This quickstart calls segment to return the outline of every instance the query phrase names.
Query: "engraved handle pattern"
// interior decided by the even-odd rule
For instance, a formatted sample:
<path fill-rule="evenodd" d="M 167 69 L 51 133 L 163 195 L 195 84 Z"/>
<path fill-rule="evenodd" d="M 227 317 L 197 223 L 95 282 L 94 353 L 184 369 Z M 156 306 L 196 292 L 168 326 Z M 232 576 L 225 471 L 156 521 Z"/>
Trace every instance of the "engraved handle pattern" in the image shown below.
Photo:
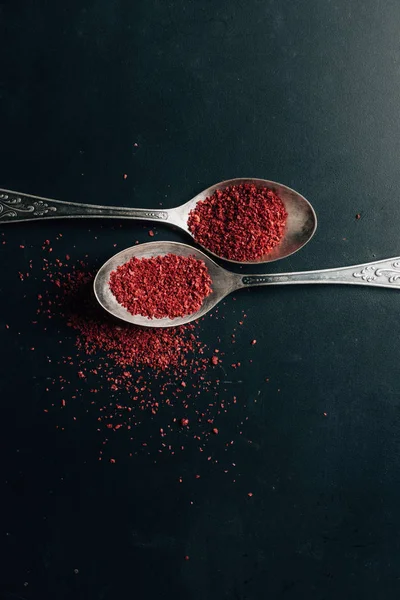
<path fill-rule="evenodd" d="M 43 216 L 51 212 L 56 212 L 57 208 L 53 206 L 49 206 L 48 202 L 38 199 L 29 200 L 20 195 L 17 195 L 5 193 L 0 193 L 0 219 L 4 219 L 6 220 L 21 217 L 28 217 Z"/>
<path fill-rule="evenodd" d="M 376 282 L 384 282 L 393 284 L 400 280 L 400 260 L 395 260 L 387 266 L 386 265 L 379 267 L 373 264 L 364 267 L 361 271 L 353 273 L 354 278 L 360 278 L 364 281 L 369 283 Z"/>
<path fill-rule="evenodd" d="M 263 285 L 294 284 L 341 284 L 362 285 L 400 289 L 400 257 L 393 258 L 369 263 L 334 269 L 265 275 L 252 275 L 240 277 L 240 287 Z"/>
<path fill-rule="evenodd" d="M 74 203 L 55 200 L 26 195 L 6 190 L 0 190 L 0 223 L 34 220 L 39 219 L 69 218 L 73 217 L 80 218 L 92 217 L 119 218 L 124 218 L 155 221 L 168 221 L 169 215 L 167 210 L 161 210 L 135 209 L 123 207 L 111 207 L 78 203 Z"/>

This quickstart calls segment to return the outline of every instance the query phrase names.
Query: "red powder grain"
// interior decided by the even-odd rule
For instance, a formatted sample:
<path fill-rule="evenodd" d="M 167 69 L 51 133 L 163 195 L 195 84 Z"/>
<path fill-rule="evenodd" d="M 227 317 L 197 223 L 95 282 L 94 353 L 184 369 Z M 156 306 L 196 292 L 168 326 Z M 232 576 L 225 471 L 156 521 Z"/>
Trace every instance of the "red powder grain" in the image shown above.
<path fill-rule="evenodd" d="M 140 315 L 150 318 L 171 318 L 181 317 L 197 312 L 201 307 L 204 299 L 212 293 L 212 281 L 204 262 L 193 257 L 187 257 L 169 254 L 162 256 L 139 259 L 135 257 L 112 272 L 110 276 L 109 286 L 117 301 L 133 315 Z"/>
<path fill-rule="evenodd" d="M 245 262 L 256 260 L 269 253 L 273 248 L 279 244 L 283 236 L 287 217 L 287 213 L 281 199 L 273 190 L 250 183 L 245 183 L 215 191 L 213 195 L 197 203 L 196 207 L 189 213 L 188 226 L 196 241 L 217 255 L 232 260 Z"/>

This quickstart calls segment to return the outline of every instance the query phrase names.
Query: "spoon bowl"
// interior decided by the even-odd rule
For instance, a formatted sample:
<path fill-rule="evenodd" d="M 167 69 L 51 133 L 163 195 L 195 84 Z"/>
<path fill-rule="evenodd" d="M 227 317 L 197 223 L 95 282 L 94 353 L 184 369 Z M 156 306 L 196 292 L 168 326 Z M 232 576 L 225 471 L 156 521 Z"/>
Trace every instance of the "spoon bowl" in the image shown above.
<path fill-rule="evenodd" d="M 94 293 L 101 306 L 113 316 L 132 324 L 140 326 L 164 328 L 186 324 L 203 316 L 218 304 L 220 300 L 234 289 L 236 280 L 235 274 L 226 271 L 201 251 L 191 246 L 176 242 L 158 241 L 139 244 L 121 251 L 109 259 L 99 270 L 94 281 Z M 205 298 L 199 311 L 186 316 L 173 319 L 168 318 L 152 319 L 139 315 L 133 315 L 126 308 L 120 304 L 112 293 L 109 284 L 111 272 L 134 257 L 139 259 L 166 255 L 173 254 L 186 257 L 191 256 L 204 261 L 212 280 L 212 293 Z"/>
<path fill-rule="evenodd" d="M 273 190 L 281 199 L 288 215 L 281 242 L 265 255 L 254 261 L 240 262 L 216 255 L 207 248 L 196 242 L 210 254 L 225 261 L 238 264 L 256 264 L 272 262 L 290 256 L 302 248 L 313 236 L 317 227 L 317 216 L 309 201 L 296 191 L 282 184 L 269 180 L 253 178 L 237 178 L 220 182 L 206 189 L 183 205 L 169 210 L 171 222 L 182 229 L 194 239 L 187 225 L 190 212 L 196 207 L 197 203 L 213 195 L 215 191 L 242 184 L 250 183 L 259 188 L 268 188 Z"/>

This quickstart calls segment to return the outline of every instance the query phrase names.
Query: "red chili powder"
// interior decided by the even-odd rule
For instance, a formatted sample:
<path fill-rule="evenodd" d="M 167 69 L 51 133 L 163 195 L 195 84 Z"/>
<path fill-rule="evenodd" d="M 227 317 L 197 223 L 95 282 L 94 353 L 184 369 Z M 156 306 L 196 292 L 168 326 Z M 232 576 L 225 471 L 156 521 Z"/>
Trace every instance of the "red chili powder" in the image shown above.
<path fill-rule="evenodd" d="M 204 261 L 196 259 L 192 256 L 185 257 L 172 254 L 148 258 L 132 258 L 126 263 L 117 267 L 111 274 L 109 284 L 111 290 L 118 302 L 134 315 L 141 315 L 151 318 L 171 318 L 181 317 L 197 312 L 201 307 L 204 299 L 212 293 L 212 281 Z"/>
<path fill-rule="evenodd" d="M 196 207 L 189 213 L 188 226 L 196 241 L 217 255 L 233 260 L 246 262 L 256 260 L 269 253 L 273 248 L 279 244 L 283 236 L 287 217 L 287 213 L 280 197 L 271 189 L 264 187 L 260 188 L 250 182 L 215 191 L 213 195 L 197 203 Z"/>

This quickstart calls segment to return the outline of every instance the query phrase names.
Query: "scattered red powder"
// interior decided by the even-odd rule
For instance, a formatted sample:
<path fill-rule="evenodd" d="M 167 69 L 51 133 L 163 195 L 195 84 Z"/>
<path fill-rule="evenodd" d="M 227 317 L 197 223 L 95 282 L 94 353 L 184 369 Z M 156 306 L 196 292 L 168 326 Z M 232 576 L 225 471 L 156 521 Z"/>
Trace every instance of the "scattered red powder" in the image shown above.
<path fill-rule="evenodd" d="M 216 436 L 213 431 L 229 410 L 236 414 L 247 406 L 232 396 L 228 381 L 221 381 L 218 377 L 224 370 L 225 353 L 214 348 L 222 340 L 217 336 L 213 343 L 214 349 L 208 349 L 201 339 L 202 326 L 201 322 L 171 329 L 143 329 L 115 320 L 98 306 L 93 293 L 93 281 L 97 266 L 88 257 L 73 264 L 63 250 L 60 260 L 49 255 L 50 241 L 46 240 L 43 245 L 41 286 L 36 292 L 38 304 L 36 318 L 31 323 L 42 327 L 57 352 L 36 348 L 37 359 L 57 365 L 57 375 L 45 382 L 47 405 L 42 408 L 48 419 L 57 418 L 55 426 L 61 431 L 76 426 L 82 418 L 90 418 L 98 434 L 98 459 L 112 464 L 119 462 L 122 448 L 128 447 L 119 440 L 125 439 L 129 445 L 128 456 L 146 455 L 156 464 L 161 453 L 173 456 L 194 450 L 226 473 L 236 466 L 225 453 L 230 451 L 233 442 L 227 442 L 222 435 Z M 212 357 L 217 358 L 222 369 L 214 369 Z M 238 426 L 238 436 L 243 434 L 243 421 Z M 223 442 L 224 452 L 218 454 L 219 442 Z M 59 353 L 58 348 L 64 348 L 64 353 Z M 207 443 L 212 448 L 206 453 Z M 207 320 L 219 317 L 211 315 Z M 57 237 L 54 243 L 56 251 Z"/>
<path fill-rule="evenodd" d="M 214 253 L 222 257 L 241 262 L 254 261 L 269 253 L 282 239 L 287 217 L 287 213 L 280 197 L 271 189 L 264 187 L 260 188 L 250 182 L 215 191 L 213 195 L 197 203 L 196 207 L 189 213 L 188 226 L 196 241 Z"/>
<path fill-rule="evenodd" d="M 171 318 L 182 317 L 196 312 L 200 309 L 204 299 L 212 293 L 211 285 L 212 281 L 204 262 L 193 257 L 178 256 L 173 254 L 139 259 L 134 257 L 111 273 L 109 282 L 110 288 L 119 303 L 125 307 L 133 315 L 140 315 L 152 318 Z"/>
<path fill-rule="evenodd" d="M 101 407 L 98 422 L 102 422 L 107 431 L 129 430 L 141 424 L 141 414 L 148 411 L 155 417 L 161 408 L 186 417 L 166 415 L 164 425 L 159 429 L 162 442 L 158 452 L 167 451 L 174 455 L 176 450 L 164 440 L 166 435 L 177 435 L 173 423 L 179 421 L 181 435 L 187 436 L 199 445 L 199 451 L 203 451 L 204 440 L 211 437 L 210 420 L 225 412 L 230 404 L 229 400 L 218 401 L 220 380 L 206 376 L 211 354 L 199 338 L 198 325 L 191 324 L 184 326 L 166 329 L 136 327 L 113 319 L 100 308 L 93 295 L 93 275 L 81 260 L 77 265 L 65 265 L 61 270 L 58 263 L 52 264 L 45 258 L 43 270 L 47 273 L 44 281 L 49 281 L 51 285 L 38 294 L 39 307 L 37 312 L 50 320 L 53 332 L 57 321 L 60 328 L 65 323 L 76 332 L 77 356 L 65 356 L 60 363 L 60 378 L 53 381 L 51 385 L 59 385 L 64 397 L 68 385 L 72 386 L 70 399 L 80 398 L 87 405 L 87 392 L 95 394 L 108 388 L 107 402 Z M 70 402 L 65 404 L 65 411 L 77 404 Z M 179 451 L 183 451 L 182 441 L 179 437 Z M 147 451 L 148 442 L 141 444 Z M 193 425 L 189 433 L 189 420 Z M 104 458 L 101 451 L 99 459 Z"/>

